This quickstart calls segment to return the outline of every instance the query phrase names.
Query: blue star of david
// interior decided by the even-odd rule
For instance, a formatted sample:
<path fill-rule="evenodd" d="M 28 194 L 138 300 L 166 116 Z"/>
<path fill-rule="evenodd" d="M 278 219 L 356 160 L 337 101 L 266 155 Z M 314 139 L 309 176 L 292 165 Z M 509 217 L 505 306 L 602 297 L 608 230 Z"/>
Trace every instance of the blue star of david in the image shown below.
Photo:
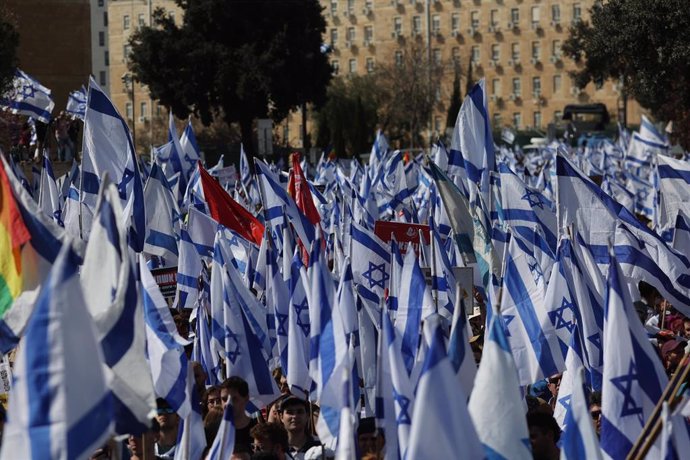
<path fill-rule="evenodd" d="M 549 312 L 548 315 L 552 323 L 557 330 L 559 329 L 566 328 L 571 334 L 575 326 L 571 316 L 571 320 L 566 321 L 564 317 L 564 313 L 569 310 L 571 311 L 571 315 L 574 313 L 574 310 L 572 302 L 570 302 L 564 297 L 563 297 L 561 306 L 553 311 Z"/>
<path fill-rule="evenodd" d="M 510 323 L 515 319 L 515 315 L 511 315 L 505 314 L 503 316 L 505 328 L 504 326 L 506 338 L 507 337 L 511 337 L 510 331 L 509 328 Z"/>
<path fill-rule="evenodd" d="M 394 400 L 398 405 L 400 409 L 399 413 L 396 419 L 397 424 L 411 424 L 411 419 L 409 413 L 410 399 L 399 393 L 393 387 L 393 394 Z"/>
<path fill-rule="evenodd" d="M 536 192 L 526 188 L 526 193 L 520 199 L 526 200 L 532 208 L 537 207 L 544 210 L 544 203 L 540 194 Z"/>
<path fill-rule="evenodd" d="M 226 325 L 225 329 L 226 333 L 226 338 L 235 343 L 232 350 L 229 345 L 226 351 L 226 357 L 235 365 L 237 358 L 241 355 L 239 339 L 238 335 L 233 333 L 231 329 L 230 330 Z M 227 343 L 229 342 L 227 339 L 226 342 Z"/>
<path fill-rule="evenodd" d="M 308 310 L 308 304 L 305 296 L 300 304 L 292 304 L 297 314 L 297 319 L 296 323 L 302 330 L 305 336 L 305 337 L 309 335 L 310 331 L 310 322 L 302 320 L 302 313 L 304 310 Z"/>
<path fill-rule="evenodd" d="M 535 283 L 538 283 L 539 279 L 543 279 L 543 272 L 539 264 L 536 260 L 532 259 L 534 263 L 529 263 L 528 261 L 528 267 L 534 278 Z"/>
<path fill-rule="evenodd" d="M 124 200 L 127 198 L 126 191 L 128 183 L 134 178 L 134 172 L 127 168 L 124 172 L 121 182 L 119 183 L 117 187 L 119 194 L 120 198 Z"/>
<path fill-rule="evenodd" d="M 633 386 L 633 382 L 639 381 L 634 361 L 631 358 L 629 366 L 628 373 L 611 379 L 611 383 L 623 394 L 623 402 L 620 417 L 632 415 L 636 416 L 639 420 L 642 427 L 643 423 L 643 418 L 642 407 L 637 405 L 632 393 Z"/>
<path fill-rule="evenodd" d="M 385 263 L 381 263 L 380 265 L 377 265 L 372 262 L 369 262 L 369 269 L 361 275 L 369 282 L 369 288 L 372 288 L 374 286 L 378 286 L 385 289 L 385 283 L 390 277 L 385 270 Z M 378 279 L 374 278 L 374 272 L 380 272 L 382 276 Z"/>
<path fill-rule="evenodd" d="M 277 334 L 281 336 L 287 336 L 287 334 L 286 323 L 288 319 L 288 315 L 276 312 L 275 314 L 278 321 L 278 325 Z"/>
<path fill-rule="evenodd" d="M 59 226 L 64 227 L 64 222 L 63 222 L 61 217 L 62 215 L 62 211 L 60 210 L 56 210 L 55 212 L 54 210 L 53 216 L 56 222 Z"/>
<path fill-rule="evenodd" d="M 232 246 L 239 246 L 239 241 L 236 235 L 234 234 L 232 234 L 232 238 L 229 240 L 229 244 Z"/>
<path fill-rule="evenodd" d="M 564 397 L 559 399 L 558 402 L 565 408 L 566 414 L 569 409 L 570 409 L 571 397 L 573 395 L 568 395 Z"/>
<path fill-rule="evenodd" d="M 31 85 L 24 85 L 22 88 L 22 94 L 23 98 L 31 98 L 35 96 L 35 90 L 33 86 Z"/>
<path fill-rule="evenodd" d="M 587 340 L 597 347 L 599 351 L 598 359 L 598 363 L 601 363 L 603 360 L 603 351 L 602 346 L 601 337 L 600 333 L 596 333 L 591 336 L 587 337 Z"/>

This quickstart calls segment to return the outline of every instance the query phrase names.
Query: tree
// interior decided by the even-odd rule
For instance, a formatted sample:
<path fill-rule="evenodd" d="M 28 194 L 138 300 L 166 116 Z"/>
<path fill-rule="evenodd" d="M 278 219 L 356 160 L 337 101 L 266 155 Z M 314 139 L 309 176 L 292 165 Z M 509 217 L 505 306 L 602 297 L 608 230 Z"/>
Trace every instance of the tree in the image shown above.
<path fill-rule="evenodd" d="M 12 84 L 16 67 L 18 62 L 17 50 L 19 43 L 19 35 L 5 7 L 0 7 L 0 95 L 4 94 Z"/>
<path fill-rule="evenodd" d="M 460 92 L 460 71 L 459 66 L 456 66 L 453 84 L 453 89 L 447 115 L 446 128 L 454 128 L 462 103 Z"/>
<path fill-rule="evenodd" d="M 675 140 L 681 142 L 686 148 L 690 147 L 690 75 L 690 11 L 686 0 L 610 0 L 606 2 L 595 2 L 591 12 L 591 22 L 580 22 L 570 29 L 570 35 L 563 45 L 563 51 L 582 67 L 571 73 L 576 85 L 582 88 L 590 82 L 600 84 L 609 79 L 620 81 L 625 94 L 634 98 L 644 107 L 650 110 L 655 119 L 674 120 Z"/>
<path fill-rule="evenodd" d="M 353 76 L 349 78 L 336 78 L 332 80 L 327 91 L 327 97 L 326 102 L 316 116 L 318 138 L 317 143 L 320 147 L 332 146 L 337 156 L 353 156 L 367 151 L 371 145 L 377 124 L 377 108 L 379 103 L 380 95 L 375 79 L 371 74 L 363 76 Z"/>
<path fill-rule="evenodd" d="M 426 49 L 420 42 L 408 41 L 400 50 L 402 54 L 400 60 L 392 59 L 388 63 L 380 65 L 375 74 L 380 93 L 381 104 L 378 112 L 380 125 L 387 133 L 391 140 L 402 139 L 410 143 L 413 147 L 423 145 L 422 132 L 424 128 L 429 126 L 431 117 L 435 108 L 443 74 L 443 66 L 439 63 L 430 61 Z"/>
<path fill-rule="evenodd" d="M 162 9 L 155 10 L 153 27 L 144 27 L 131 37 L 130 67 L 137 80 L 148 87 L 152 97 L 169 107 L 178 118 L 185 118 L 192 112 L 208 126 L 215 117 L 221 117 L 226 123 L 239 122 L 244 147 L 252 153 L 252 124 L 254 119 L 269 116 L 275 120 L 281 120 L 292 110 L 307 102 L 322 104 L 332 69 L 320 49 L 326 24 L 318 0 L 294 0 L 290 2 L 278 2 L 270 0 L 174 0 L 184 13 L 182 25 L 178 26 Z"/>

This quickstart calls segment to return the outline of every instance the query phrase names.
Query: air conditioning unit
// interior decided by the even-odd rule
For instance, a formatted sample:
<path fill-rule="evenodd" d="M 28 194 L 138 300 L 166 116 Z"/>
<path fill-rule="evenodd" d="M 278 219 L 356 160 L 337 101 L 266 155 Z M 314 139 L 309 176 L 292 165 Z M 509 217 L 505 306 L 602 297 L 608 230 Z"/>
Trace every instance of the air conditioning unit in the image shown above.
<path fill-rule="evenodd" d="M 550 26 L 553 27 L 559 27 L 560 25 L 560 21 L 558 20 L 553 20 L 550 22 Z"/>
<path fill-rule="evenodd" d="M 489 61 L 489 66 L 492 67 L 499 67 L 500 65 L 498 61 L 493 59 Z"/>
<path fill-rule="evenodd" d="M 368 16 L 372 13 L 372 9 L 369 7 L 364 7 L 362 11 L 362 14 L 366 16 Z"/>
<path fill-rule="evenodd" d="M 353 46 L 353 42 L 348 40 L 348 41 L 345 42 L 345 48 L 352 48 Z"/>
<path fill-rule="evenodd" d="M 490 25 L 488 29 L 489 33 L 495 33 L 499 32 L 499 30 L 498 26 L 494 25 Z"/>
<path fill-rule="evenodd" d="M 532 65 L 536 65 L 540 63 L 540 60 L 537 58 L 532 58 L 531 57 L 530 62 Z"/>
<path fill-rule="evenodd" d="M 393 31 L 391 35 L 392 38 L 399 38 L 401 36 L 401 32 L 399 31 Z"/>
<path fill-rule="evenodd" d="M 536 22 L 532 22 L 531 26 L 532 30 L 536 30 L 540 29 L 540 23 L 535 21 Z"/>
<path fill-rule="evenodd" d="M 401 0 L 391 0 L 391 5 L 394 6 L 399 6 L 401 4 Z"/>
<path fill-rule="evenodd" d="M 477 33 L 477 29 L 473 28 L 475 27 L 470 27 L 468 30 L 468 35 L 473 36 Z"/>
<path fill-rule="evenodd" d="M 141 116 L 138 118 L 138 122 L 140 123 L 144 123 L 149 120 L 148 119 L 146 116 Z"/>
<path fill-rule="evenodd" d="M 332 13 L 331 11 L 331 17 L 335 19 L 336 18 L 338 18 L 338 14 L 337 11 L 333 11 Z"/>
<path fill-rule="evenodd" d="M 511 93 L 508 98 L 511 101 L 515 101 L 519 99 L 519 95 L 515 94 L 516 93 Z"/>
<path fill-rule="evenodd" d="M 420 30 L 416 30 L 412 32 L 412 36 L 416 37 L 420 37 L 422 35 Z"/>
<path fill-rule="evenodd" d="M 512 67 L 516 67 L 520 66 L 520 61 L 516 59 L 510 59 L 512 60 L 508 60 L 508 66 Z"/>
<path fill-rule="evenodd" d="M 366 38 L 363 42 L 363 47 L 367 48 L 368 47 L 371 45 L 371 41 L 367 39 Z"/>
<path fill-rule="evenodd" d="M 517 24 L 512 22 L 509 22 L 507 25 L 507 29 L 510 30 L 517 28 Z"/>
<path fill-rule="evenodd" d="M 559 63 L 557 62 L 561 61 L 561 57 L 557 55 L 552 55 L 550 58 L 550 62 L 556 64 L 554 63 Z"/>
<path fill-rule="evenodd" d="M 453 38 L 457 38 L 460 34 L 461 33 L 457 30 L 453 30 L 451 31 L 451 35 Z"/>
<path fill-rule="evenodd" d="M 435 29 L 437 30 L 432 30 L 432 34 L 436 36 L 437 37 L 441 37 L 442 35 L 441 30 L 439 29 Z"/>
<path fill-rule="evenodd" d="M 488 98 L 493 102 L 496 102 L 498 99 L 497 95 L 493 94 Z"/>
<path fill-rule="evenodd" d="M 582 92 L 582 91 L 580 88 L 576 87 L 572 87 L 570 91 L 571 95 L 575 96 L 579 96 Z"/>

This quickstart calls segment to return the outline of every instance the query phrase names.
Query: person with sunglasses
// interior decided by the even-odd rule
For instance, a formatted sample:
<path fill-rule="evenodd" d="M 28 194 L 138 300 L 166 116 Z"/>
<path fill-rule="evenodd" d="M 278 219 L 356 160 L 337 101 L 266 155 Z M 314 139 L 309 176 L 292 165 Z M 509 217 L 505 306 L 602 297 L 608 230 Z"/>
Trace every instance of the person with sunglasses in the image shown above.
<path fill-rule="evenodd" d="M 157 460 L 174 460 L 177 440 L 179 421 L 179 416 L 164 398 L 157 398 L 157 411 L 156 420 L 159 426 L 157 440 L 154 446 L 155 455 Z"/>

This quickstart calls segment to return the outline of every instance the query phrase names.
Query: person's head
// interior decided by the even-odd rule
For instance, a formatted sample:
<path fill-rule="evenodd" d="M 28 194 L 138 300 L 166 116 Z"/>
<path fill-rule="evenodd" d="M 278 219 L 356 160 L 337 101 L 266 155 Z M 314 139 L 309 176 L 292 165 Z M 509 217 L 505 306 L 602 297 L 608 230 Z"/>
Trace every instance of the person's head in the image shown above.
<path fill-rule="evenodd" d="M 552 376 L 548 378 L 548 388 L 550 392 L 552 397 L 557 397 L 560 386 L 562 375 L 561 373 L 553 375 Z"/>
<path fill-rule="evenodd" d="M 600 436 L 601 424 L 601 392 L 592 392 L 590 395 L 589 411 L 592 418 L 597 436 Z"/>
<path fill-rule="evenodd" d="M 230 402 L 233 406 L 233 411 L 236 418 L 244 416 L 246 406 L 249 400 L 249 388 L 247 382 L 239 376 L 232 376 L 224 381 L 221 387 L 220 394 L 223 406 L 223 409 Z"/>
<path fill-rule="evenodd" d="M 290 436 L 306 432 L 308 425 L 309 412 L 308 409 L 308 402 L 295 396 L 289 396 L 282 401 L 279 409 L 281 420 L 287 431 Z"/>
<path fill-rule="evenodd" d="M 661 354 L 666 371 L 674 372 L 684 355 L 684 350 L 688 342 L 674 338 L 665 342 L 661 348 Z"/>
<path fill-rule="evenodd" d="M 205 388 L 205 384 L 207 376 L 205 371 L 203 367 L 200 363 L 196 361 L 192 361 L 191 364 L 193 369 L 194 377 L 196 385 L 199 390 L 203 390 Z"/>
<path fill-rule="evenodd" d="M 284 426 L 278 422 L 255 425 L 250 431 L 250 435 L 253 439 L 254 443 L 254 452 L 268 452 L 276 454 L 279 460 L 283 460 L 285 454 L 289 449 L 288 434 Z"/>
<path fill-rule="evenodd" d="M 687 339 L 690 339 L 690 318 L 684 318 L 683 321 L 682 330 L 681 332 L 683 337 Z"/>
<path fill-rule="evenodd" d="M 160 427 L 160 431 L 163 432 L 173 430 L 177 431 L 179 420 L 179 416 L 166 400 L 163 398 L 157 398 L 157 411 L 156 420 Z"/>
<path fill-rule="evenodd" d="M 363 455 L 371 453 L 376 454 L 379 452 L 379 447 L 377 431 L 374 417 L 368 417 L 360 420 L 357 430 L 357 438 L 360 454 Z"/>
<path fill-rule="evenodd" d="M 290 390 L 289 391 L 289 386 L 287 382 L 287 379 L 283 373 L 282 368 L 278 367 L 272 371 L 272 375 L 276 383 L 282 394 L 288 394 Z"/>
<path fill-rule="evenodd" d="M 281 395 L 281 397 L 277 399 L 268 405 L 267 404 L 266 412 L 267 422 L 269 423 L 276 422 L 281 423 L 280 418 L 280 413 L 279 411 L 280 405 L 285 398 L 290 396 L 288 395 Z"/>
<path fill-rule="evenodd" d="M 205 397 L 206 408 L 210 411 L 213 408 L 218 408 L 223 409 L 223 405 L 220 392 L 220 387 L 216 386 L 211 386 L 206 390 Z"/>
<path fill-rule="evenodd" d="M 240 444 L 236 443 L 231 456 L 229 460 L 251 460 L 251 452 L 250 447 L 244 444 Z"/>
<path fill-rule="evenodd" d="M 223 411 L 220 406 L 216 406 L 209 409 L 207 414 L 204 419 L 204 428 L 207 444 L 209 446 L 211 446 L 216 436 L 222 421 L 223 417 Z"/>
<path fill-rule="evenodd" d="M 547 460 L 559 458 L 559 450 L 557 445 L 561 432 L 560 428 L 553 416 L 537 412 L 526 415 L 533 456 L 534 460 Z"/>

